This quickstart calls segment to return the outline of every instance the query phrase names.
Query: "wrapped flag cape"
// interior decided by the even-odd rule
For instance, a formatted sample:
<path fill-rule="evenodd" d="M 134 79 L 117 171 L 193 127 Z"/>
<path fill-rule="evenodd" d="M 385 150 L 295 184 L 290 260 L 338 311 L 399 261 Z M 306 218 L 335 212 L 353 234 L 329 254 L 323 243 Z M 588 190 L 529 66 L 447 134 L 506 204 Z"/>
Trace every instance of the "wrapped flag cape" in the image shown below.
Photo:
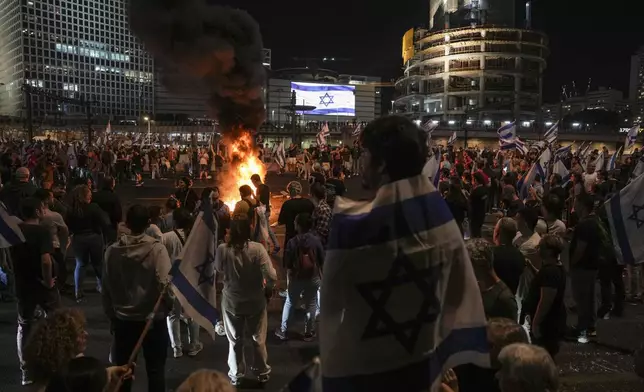
<path fill-rule="evenodd" d="M 321 304 L 320 347 L 324 391 L 380 391 L 389 390 L 422 391 L 439 387 L 443 371 L 461 364 L 472 363 L 486 367 L 489 363 L 485 315 L 479 291 L 461 233 L 446 204 L 427 177 L 421 175 L 385 185 L 379 189 L 372 202 L 356 202 L 340 197 L 336 199 L 324 269 Z"/>
<path fill-rule="evenodd" d="M 616 195 L 609 200 L 605 205 L 616 255 L 620 264 L 639 264 L 644 263 L 644 175 L 640 175 Z"/>

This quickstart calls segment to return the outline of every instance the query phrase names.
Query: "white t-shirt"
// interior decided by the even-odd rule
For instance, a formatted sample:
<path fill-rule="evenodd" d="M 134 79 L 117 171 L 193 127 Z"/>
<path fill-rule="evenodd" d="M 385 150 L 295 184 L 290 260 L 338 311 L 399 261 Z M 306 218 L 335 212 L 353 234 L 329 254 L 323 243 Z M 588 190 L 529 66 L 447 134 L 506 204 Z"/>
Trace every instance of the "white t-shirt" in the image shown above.
<path fill-rule="evenodd" d="M 186 238 L 185 233 L 183 229 L 177 229 L 176 234 L 174 230 L 162 234 L 161 238 L 161 242 L 166 248 L 172 262 L 177 260 L 183 248 L 184 243 Z M 181 237 L 180 239 L 177 235 L 177 232 Z"/>
<path fill-rule="evenodd" d="M 47 229 L 51 233 L 52 243 L 54 248 L 61 248 L 61 240 L 64 240 L 66 245 L 67 238 L 59 238 L 59 232 L 60 228 L 65 227 L 66 229 L 66 225 L 62 216 L 58 213 L 48 209 L 44 211 L 43 215 L 40 220 L 40 224 Z"/>
<path fill-rule="evenodd" d="M 584 188 L 587 193 L 589 193 L 593 192 L 594 185 L 598 182 L 597 176 L 598 176 L 597 172 L 593 172 L 592 174 L 584 173 L 583 176 Z"/>
<path fill-rule="evenodd" d="M 257 315 L 266 305 L 264 294 L 264 279 L 270 284 L 278 278 L 266 249 L 260 243 L 249 241 L 242 250 L 237 250 L 227 244 L 222 244 L 217 248 L 215 260 L 215 268 L 217 272 L 222 274 L 224 285 L 222 295 L 222 308 L 235 314 L 244 315 Z"/>

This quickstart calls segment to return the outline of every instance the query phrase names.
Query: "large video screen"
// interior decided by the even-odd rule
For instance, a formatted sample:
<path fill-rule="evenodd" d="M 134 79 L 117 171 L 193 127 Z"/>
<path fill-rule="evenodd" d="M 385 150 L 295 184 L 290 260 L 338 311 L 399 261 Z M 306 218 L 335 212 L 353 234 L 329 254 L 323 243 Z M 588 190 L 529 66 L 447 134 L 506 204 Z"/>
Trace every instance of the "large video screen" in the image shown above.
<path fill-rule="evenodd" d="M 291 89 L 296 93 L 296 104 L 301 105 L 314 106 L 314 110 L 303 112 L 303 114 L 314 115 L 345 116 L 355 117 L 355 86 L 296 82 L 291 82 Z"/>

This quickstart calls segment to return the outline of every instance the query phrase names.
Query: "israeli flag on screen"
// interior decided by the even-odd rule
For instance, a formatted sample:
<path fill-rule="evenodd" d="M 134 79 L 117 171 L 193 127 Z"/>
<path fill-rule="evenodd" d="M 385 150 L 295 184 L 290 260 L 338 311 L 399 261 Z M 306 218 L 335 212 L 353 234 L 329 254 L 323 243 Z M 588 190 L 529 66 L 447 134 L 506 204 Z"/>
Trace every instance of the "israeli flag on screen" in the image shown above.
<path fill-rule="evenodd" d="M 303 112 L 306 114 L 312 115 L 355 116 L 355 86 L 347 85 L 341 85 L 297 82 L 291 82 L 291 89 L 296 93 L 296 104 L 315 107 L 315 109 Z"/>
<path fill-rule="evenodd" d="M 209 197 L 202 204 L 202 210 L 198 215 L 191 231 L 179 257 L 174 263 L 171 271 L 173 292 L 180 302 L 186 316 L 192 318 L 215 339 L 215 327 L 221 316 L 215 306 L 216 302 L 215 271 L 215 247 L 217 235 L 217 226 Z"/>
<path fill-rule="evenodd" d="M 644 263 L 644 175 L 640 175 L 624 188 L 615 196 L 608 201 L 605 205 L 614 246 L 618 260 L 622 264 L 639 264 Z"/>
<path fill-rule="evenodd" d="M 325 262 L 321 297 L 320 349 L 324 391 L 334 392 L 383 391 L 424 391 L 440 386 L 442 372 L 461 364 L 470 363 L 489 368 L 489 353 L 485 317 L 481 297 L 461 232 L 444 200 L 426 176 L 421 175 L 382 186 L 372 202 L 356 202 L 340 197 L 336 199 Z"/>

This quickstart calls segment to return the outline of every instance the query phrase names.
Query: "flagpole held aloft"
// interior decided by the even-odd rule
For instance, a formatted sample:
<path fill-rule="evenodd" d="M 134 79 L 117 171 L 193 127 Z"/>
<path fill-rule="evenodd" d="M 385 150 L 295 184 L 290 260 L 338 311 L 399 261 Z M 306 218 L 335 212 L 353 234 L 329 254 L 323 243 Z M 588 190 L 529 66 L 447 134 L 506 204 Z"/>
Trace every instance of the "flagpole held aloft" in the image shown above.
<path fill-rule="evenodd" d="M 126 365 L 128 368 L 132 368 L 135 361 L 142 347 L 143 342 L 148 333 L 152 326 L 152 323 L 156 314 L 158 311 L 162 301 L 171 283 L 170 281 L 164 285 L 156 302 L 151 312 L 147 318 L 146 323 L 136 344 L 134 347 Z M 113 391 L 118 392 L 120 389 L 124 379 L 121 377 L 115 385 Z"/>

